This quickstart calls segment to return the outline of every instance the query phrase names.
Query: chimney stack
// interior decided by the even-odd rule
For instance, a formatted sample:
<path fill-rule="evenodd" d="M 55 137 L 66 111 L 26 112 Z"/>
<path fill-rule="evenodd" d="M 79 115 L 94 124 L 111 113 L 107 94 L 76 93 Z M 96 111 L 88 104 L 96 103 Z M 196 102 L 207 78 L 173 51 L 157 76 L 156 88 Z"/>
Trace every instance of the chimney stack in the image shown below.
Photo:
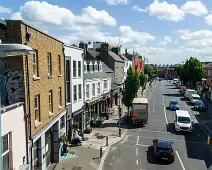
<path fill-rule="evenodd" d="M 125 54 L 126 56 L 128 52 L 127 51 L 127 47 L 125 50 Z"/>

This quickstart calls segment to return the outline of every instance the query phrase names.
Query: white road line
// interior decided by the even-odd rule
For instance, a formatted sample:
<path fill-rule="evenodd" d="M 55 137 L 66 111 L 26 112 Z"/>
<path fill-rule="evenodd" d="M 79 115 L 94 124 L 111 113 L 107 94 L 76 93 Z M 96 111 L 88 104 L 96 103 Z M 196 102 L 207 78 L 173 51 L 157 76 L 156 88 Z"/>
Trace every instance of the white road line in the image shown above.
<path fill-rule="evenodd" d="M 139 136 L 137 136 L 137 142 L 136 142 L 138 145 L 139 141 Z"/>
<path fill-rule="evenodd" d="M 136 146 L 149 147 L 151 145 L 140 144 L 136 144 Z"/>
<path fill-rule="evenodd" d="M 155 108 L 153 105 L 153 113 Z"/>
<path fill-rule="evenodd" d="M 136 160 L 136 165 L 138 165 L 138 160 Z"/>
<path fill-rule="evenodd" d="M 114 148 L 114 152 L 116 150 L 118 146 L 115 146 Z"/>
<path fill-rule="evenodd" d="M 145 130 L 135 129 L 131 129 L 132 131 L 136 131 L 147 132 L 160 133 L 165 133 L 170 134 L 170 132 L 161 131 L 157 131 Z"/>
<path fill-rule="evenodd" d="M 164 106 L 164 112 L 166 124 L 168 124 L 168 122 L 166 114 L 166 108 Z"/>
<path fill-rule="evenodd" d="M 138 148 L 136 148 L 136 156 L 138 156 Z"/>
<path fill-rule="evenodd" d="M 176 151 L 177 156 L 181 165 L 182 169 L 185 170 L 185 168 L 181 159 L 179 155 L 178 151 Z"/>
<path fill-rule="evenodd" d="M 114 145 L 111 150 L 114 150 L 115 149 Z"/>

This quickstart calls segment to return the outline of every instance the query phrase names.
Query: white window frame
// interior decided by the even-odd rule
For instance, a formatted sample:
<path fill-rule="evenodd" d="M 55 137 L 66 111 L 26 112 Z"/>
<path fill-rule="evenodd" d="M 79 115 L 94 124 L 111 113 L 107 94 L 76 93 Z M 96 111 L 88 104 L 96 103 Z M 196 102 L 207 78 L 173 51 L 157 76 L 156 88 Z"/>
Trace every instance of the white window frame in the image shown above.
<path fill-rule="evenodd" d="M 53 93 L 51 89 L 49 92 L 49 112 L 52 113 L 53 113 L 53 95 L 52 97 Z"/>
<path fill-rule="evenodd" d="M 52 76 L 52 58 L 51 53 L 48 53 L 48 75 L 51 76 Z"/>
<path fill-rule="evenodd" d="M 97 84 L 97 93 L 100 94 L 101 92 L 101 83 L 99 81 Z"/>
<path fill-rule="evenodd" d="M 33 50 L 35 51 L 33 54 L 33 64 L 32 62 L 33 66 L 33 75 L 34 77 L 38 77 L 39 76 L 38 69 L 38 54 L 37 50 Z"/>
<path fill-rule="evenodd" d="M 90 96 L 89 93 L 89 84 L 87 84 L 86 87 L 86 97 L 88 100 Z"/>
<path fill-rule="evenodd" d="M 35 121 L 36 119 L 39 123 L 41 118 L 39 117 L 41 117 L 40 112 L 40 95 L 36 95 L 35 98 L 35 109 L 34 107 L 35 115 Z M 36 105 L 36 101 L 37 103 L 37 108 Z"/>
<path fill-rule="evenodd" d="M 78 76 L 79 78 L 83 75 L 81 75 L 82 66 L 82 62 L 80 61 L 77 62 L 78 66 Z M 80 63 L 80 64 L 79 65 L 79 63 Z"/>
<path fill-rule="evenodd" d="M 77 85 L 74 85 L 73 88 L 73 94 L 74 96 L 73 95 L 74 101 L 75 102 L 77 102 Z M 76 94 L 76 98 L 75 100 L 75 96 Z M 76 88 L 75 89 L 75 87 L 76 87 Z"/>
<path fill-rule="evenodd" d="M 108 89 L 108 80 L 104 80 L 103 83 L 104 91 Z M 106 88 L 105 86 L 106 83 Z"/>
<path fill-rule="evenodd" d="M 78 97 L 80 101 L 82 98 L 82 84 L 78 84 Z"/>
<path fill-rule="evenodd" d="M 92 96 L 95 97 L 95 83 L 93 83 L 92 86 Z"/>
<path fill-rule="evenodd" d="M 10 133 L 7 134 L 1 137 L 2 143 L 2 153 L 1 158 L 3 162 L 3 157 L 7 155 L 9 156 L 9 165 L 8 166 L 10 170 L 10 161 L 11 163 L 10 150 L 11 146 L 10 145 L 10 137 L 11 139 Z M 7 140 L 8 144 L 7 142 L 8 148 L 4 153 L 3 150 L 3 137 L 4 137 L 7 136 Z M 1 166 L 3 170 L 3 166 L 4 166 L 2 161 L 2 165 L 0 165 L 0 168 Z"/>
<path fill-rule="evenodd" d="M 73 60 L 73 78 L 76 78 L 77 76 L 77 61 Z M 74 66 L 74 62 L 75 64 L 75 69 Z"/>

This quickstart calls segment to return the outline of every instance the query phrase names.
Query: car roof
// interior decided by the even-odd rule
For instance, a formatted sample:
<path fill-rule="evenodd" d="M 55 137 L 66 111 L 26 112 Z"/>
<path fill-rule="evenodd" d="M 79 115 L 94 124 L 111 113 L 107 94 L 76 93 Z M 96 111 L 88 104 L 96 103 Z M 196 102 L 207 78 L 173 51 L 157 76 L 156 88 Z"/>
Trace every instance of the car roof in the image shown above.
<path fill-rule="evenodd" d="M 170 102 L 174 102 L 178 103 L 179 102 L 175 100 L 171 100 Z"/>
<path fill-rule="evenodd" d="M 195 91 L 197 90 L 191 89 L 186 89 L 186 91 Z"/>
<path fill-rule="evenodd" d="M 190 115 L 188 111 L 184 110 L 176 110 L 176 114 L 179 118 L 179 116 L 186 117 L 190 117 Z"/>
<path fill-rule="evenodd" d="M 158 140 L 158 141 L 157 145 L 162 148 L 171 148 L 171 145 L 169 140 Z"/>
<path fill-rule="evenodd" d="M 201 97 L 197 94 L 191 94 L 192 97 Z"/>

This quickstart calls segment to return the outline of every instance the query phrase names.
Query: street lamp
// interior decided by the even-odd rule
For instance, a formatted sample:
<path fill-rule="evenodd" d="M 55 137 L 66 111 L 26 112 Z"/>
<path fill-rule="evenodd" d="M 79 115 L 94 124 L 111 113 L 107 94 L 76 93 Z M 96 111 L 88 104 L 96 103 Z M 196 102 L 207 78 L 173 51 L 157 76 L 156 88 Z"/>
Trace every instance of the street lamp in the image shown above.
<path fill-rule="evenodd" d="M 12 56 L 28 55 L 32 55 L 33 53 L 33 49 L 25 45 L 19 44 L 0 44 L 0 58 L 2 58 Z M 2 135 L 1 118 L 1 109 L 0 111 L 0 170 L 2 167 Z M 0 108 L 2 107 L 1 104 L 1 92 L 0 95 Z"/>

